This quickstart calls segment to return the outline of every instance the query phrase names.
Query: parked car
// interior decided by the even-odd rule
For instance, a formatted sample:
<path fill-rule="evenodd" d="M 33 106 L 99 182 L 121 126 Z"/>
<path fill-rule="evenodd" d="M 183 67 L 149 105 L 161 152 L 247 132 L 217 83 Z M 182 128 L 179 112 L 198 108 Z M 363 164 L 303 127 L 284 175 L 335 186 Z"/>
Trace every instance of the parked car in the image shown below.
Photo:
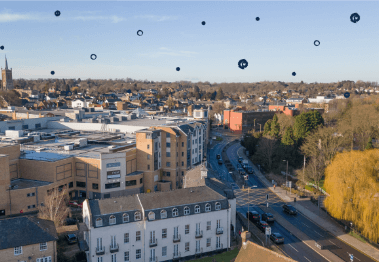
<path fill-rule="evenodd" d="M 252 166 L 248 166 L 247 168 L 247 172 L 250 174 L 254 174 L 253 167 Z"/>
<path fill-rule="evenodd" d="M 240 158 L 239 156 L 238 161 L 240 164 L 243 160 L 243 158 L 241 157 Z"/>
<path fill-rule="evenodd" d="M 69 201 L 68 205 L 72 207 L 79 208 L 77 207 L 82 208 L 83 208 L 83 204 L 81 203 L 76 202 L 78 201 Z"/>
<path fill-rule="evenodd" d="M 241 164 L 237 163 L 237 168 L 242 168 Z"/>
<path fill-rule="evenodd" d="M 272 224 L 275 220 L 274 216 L 270 213 L 266 213 L 262 214 L 262 220 L 268 222 L 268 223 L 272 222 Z"/>
<path fill-rule="evenodd" d="M 77 238 L 75 234 L 68 234 L 67 233 L 66 238 L 69 244 L 72 244 L 77 243 Z"/>
<path fill-rule="evenodd" d="M 285 243 L 284 242 L 284 237 L 279 233 L 273 233 L 270 235 L 270 239 L 277 244 Z"/>
<path fill-rule="evenodd" d="M 222 165 L 223 163 L 222 159 L 219 159 L 218 162 L 219 165 Z"/>
<path fill-rule="evenodd" d="M 284 212 L 285 212 L 291 215 L 297 215 L 297 211 L 294 207 L 290 205 L 284 204 L 282 207 Z"/>
<path fill-rule="evenodd" d="M 265 228 L 269 226 L 267 222 L 265 221 L 260 220 L 260 222 L 259 220 L 256 224 L 259 229 L 263 232 L 265 232 Z"/>
<path fill-rule="evenodd" d="M 246 218 L 248 218 L 251 222 L 255 223 L 255 222 L 259 221 L 260 217 L 258 212 L 254 211 L 248 211 L 250 212 L 246 212 Z"/>
<path fill-rule="evenodd" d="M 68 225 L 73 225 L 77 224 L 77 219 L 71 218 L 66 218 L 65 220 L 65 224 Z"/>
<path fill-rule="evenodd" d="M 221 157 L 220 153 L 219 155 L 218 153 L 216 157 L 218 158 L 216 159 L 218 159 L 222 158 Z"/>

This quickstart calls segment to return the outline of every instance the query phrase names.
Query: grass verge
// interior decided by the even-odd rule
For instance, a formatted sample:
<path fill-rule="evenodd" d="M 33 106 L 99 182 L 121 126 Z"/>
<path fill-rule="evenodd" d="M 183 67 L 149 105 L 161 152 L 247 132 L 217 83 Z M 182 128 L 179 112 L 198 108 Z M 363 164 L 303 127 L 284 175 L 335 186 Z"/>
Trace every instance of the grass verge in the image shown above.
<path fill-rule="evenodd" d="M 351 230 L 349 234 L 359 240 L 364 243 L 366 243 L 366 241 L 359 235 L 352 231 Z"/>

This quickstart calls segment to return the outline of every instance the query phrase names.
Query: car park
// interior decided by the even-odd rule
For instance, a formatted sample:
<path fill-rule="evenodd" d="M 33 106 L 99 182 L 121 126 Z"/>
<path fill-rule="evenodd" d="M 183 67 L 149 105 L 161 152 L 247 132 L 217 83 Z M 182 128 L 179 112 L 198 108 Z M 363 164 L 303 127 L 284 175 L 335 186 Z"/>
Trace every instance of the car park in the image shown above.
<path fill-rule="evenodd" d="M 258 212 L 254 211 L 248 211 L 250 212 L 246 212 L 246 218 L 248 218 L 251 222 L 255 223 L 255 222 L 259 221 L 260 217 Z"/>
<path fill-rule="evenodd" d="M 263 232 L 265 231 L 265 228 L 269 226 L 267 222 L 265 221 L 260 220 L 260 222 L 259 220 L 256 224 L 259 229 Z"/>
<path fill-rule="evenodd" d="M 69 244 L 72 244 L 77 243 L 78 239 L 77 241 L 77 238 L 75 234 L 68 234 L 67 233 L 66 238 Z"/>
<path fill-rule="evenodd" d="M 277 244 L 281 244 L 284 243 L 284 237 L 279 233 L 273 233 L 270 235 L 270 239 Z"/>
<path fill-rule="evenodd" d="M 285 212 L 291 215 L 297 215 L 297 211 L 294 207 L 290 205 L 284 204 L 282 207 L 284 212 Z"/>
<path fill-rule="evenodd" d="M 263 214 L 262 215 L 262 220 L 267 222 L 268 223 L 273 223 L 275 220 L 274 216 L 270 213 L 265 213 Z"/>

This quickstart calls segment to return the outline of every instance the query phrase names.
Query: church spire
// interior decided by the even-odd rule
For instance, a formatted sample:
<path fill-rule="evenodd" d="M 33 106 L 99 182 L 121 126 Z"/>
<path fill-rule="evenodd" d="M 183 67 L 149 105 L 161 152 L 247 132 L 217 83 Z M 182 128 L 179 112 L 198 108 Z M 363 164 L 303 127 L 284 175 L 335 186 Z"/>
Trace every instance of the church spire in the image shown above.
<path fill-rule="evenodd" d="M 5 56 L 5 69 L 8 70 L 8 65 L 6 57 L 6 54 Z"/>

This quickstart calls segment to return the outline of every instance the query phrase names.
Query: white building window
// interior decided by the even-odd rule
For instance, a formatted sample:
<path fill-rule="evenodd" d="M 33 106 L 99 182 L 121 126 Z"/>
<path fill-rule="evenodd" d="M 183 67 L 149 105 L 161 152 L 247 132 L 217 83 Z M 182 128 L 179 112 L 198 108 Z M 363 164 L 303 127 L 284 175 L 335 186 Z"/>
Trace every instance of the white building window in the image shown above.
<path fill-rule="evenodd" d="M 189 234 L 190 225 L 185 225 L 185 234 Z"/>
<path fill-rule="evenodd" d="M 185 252 L 189 252 L 190 250 L 190 242 L 186 242 L 185 245 Z"/>
<path fill-rule="evenodd" d="M 195 213 L 200 213 L 200 207 L 201 206 L 197 205 L 195 207 Z"/>
<path fill-rule="evenodd" d="M 140 241 L 141 239 L 141 231 L 136 231 L 136 241 Z"/>
<path fill-rule="evenodd" d="M 163 246 L 165 247 L 162 247 L 162 256 L 167 256 L 167 246 Z"/>
<path fill-rule="evenodd" d="M 151 220 L 155 220 L 155 213 L 151 211 L 151 213 L 150 211 L 148 216 L 150 221 Z"/>
<path fill-rule="evenodd" d="M 221 204 L 218 202 L 216 202 L 215 206 L 215 210 L 221 210 Z"/>
<path fill-rule="evenodd" d="M 129 233 L 125 233 L 124 236 L 124 243 L 129 243 Z"/>
<path fill-rule="evenodd" d="M 124 260 L 125 262 L 129 262 L 129 251 L 125 251 L 127 252 L 124 252 Z"/>
<path fill-rule="evenodd" d="M 103 262 L 103 257 L 98 257 L 97 262 Z"/>
<path fill-rule="evenodd" d="M 209 247 L 211 246 L 211 238 L 207 238 L 207 241 L 206 246 Z"/>
<path fill-rule="evenodd" d="M 176 208 L 174 208 L 172 212 L 172 216 L 175 217 L 179 216 L 178 215 L 178 209 Z"/>
<path fill-rule="evenodd" d="M 40 243 L 40 251 L 48 250 L 47 249 L 47 242 L 43 243 Z"/>
<path fill-rule="evenodd" d="M 98 226 L 102 226 L 103 225 L 102 220 L 101 218 L 97 218 L 96 220 L 96 224 L 97 228 Z"/>
<path fill-rule="evenodd" d="M 14 250 L 14 255 L 18 255 L 22 254 L 22 247 L 21 246 L 19 247 L 15 247 Z"/>
<path fill-rule="evenodd" d="M 162 239 L 167 238 L 167 229 L 165 228 L 166 229 L 162 229 Z"/>
<path fill-rule="evenodd" d="M 136 252 L 136 259 L 141 259 L 141 249 L 137 249 Z"/>
<path fill-rule="evenodd" d="M 111 225 L 116 224 L 116 217 L 113 215 L 111 215 L 109 219 L 109 224 Z"/>
<path fill-rule="evenodd" d="M 161 210 L 161 219 L 163 219 L 167 218 L 167 211 L 165 210 Z"/>
<path fill-rule="evenodd" d="M 36 262 L 51 262 L 52 260 L 51 261 L 51 256 L 48 257 L 38 258 L 37 257 Z"/>
<path fill-rule="evenodd" d="M 190 208 L 189 207 L 185 207 L 184 210 L 184 215 L 189 215 L 190 213 Z"/>
<path fill-rule="evenodd" d="M 135 221 L 137 221 L 141 220 L 141 212 L 135 212 Z"/>
<path fill-rule="evenodd" d="M 129 215 L 125 213 L 123 215 L 123 223 L 125 223 L 129 222 Z"/>
<path fill-rule="evenodd" d="M 211 221 L 207 221 L 207 230 L 211 230 Z"/>
<path fill-rule="evenodd" d="M 117 262 L 116 255 L 117 254 L 112 254 L 111 257 L 111 262 Z"/>
<path fill-rule="evenodd" d="M 205 210 L 206 212 L 210 212 L 211 210 L 211 206 L 208 202 L 205 206 Z"/>

